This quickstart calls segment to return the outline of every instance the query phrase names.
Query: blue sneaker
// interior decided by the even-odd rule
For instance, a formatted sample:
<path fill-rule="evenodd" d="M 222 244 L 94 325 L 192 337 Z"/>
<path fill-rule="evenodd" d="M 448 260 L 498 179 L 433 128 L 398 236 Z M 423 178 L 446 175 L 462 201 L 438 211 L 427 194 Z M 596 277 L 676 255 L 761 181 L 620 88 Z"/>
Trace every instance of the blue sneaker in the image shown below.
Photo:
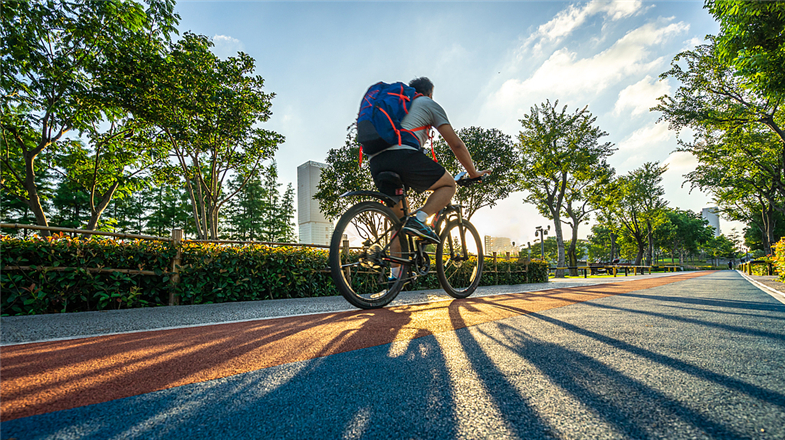
<path fill-rule="evenodd" d="M 410 216 L 402 228 L 404 232 L 418 237 L 429 242 L 436 244 L 440 243 L 440 240 L 432 228 L 420 221 L 415 216 Z"/>

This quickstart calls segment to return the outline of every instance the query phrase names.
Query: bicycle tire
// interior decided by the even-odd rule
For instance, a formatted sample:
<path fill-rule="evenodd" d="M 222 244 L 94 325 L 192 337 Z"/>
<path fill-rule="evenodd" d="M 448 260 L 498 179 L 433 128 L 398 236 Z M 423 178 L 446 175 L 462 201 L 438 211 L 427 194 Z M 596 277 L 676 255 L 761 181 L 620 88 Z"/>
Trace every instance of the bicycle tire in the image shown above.
<path fill-rule="evenodd" d="M 358 308 L 367 309 L 380 308 L 390 303 L 402 289 L 409 274 L 409 264 L 402 264 L 397 278 L 393 283 L 388 282 L 391 266 L 388 258 L 390 254 L 389 246 L 392 239 L 399 236 L 402 256 L 408 255 L 408 244 L 403 234 L 399 234 L 402 223 L 391 209 L 377 202 L 361 202 L 349 208 L 341 217 L 336 225 L 331 241 L 329 253 L 329 261 L 331 276 L 337 289 L 347 301 Z M 343 237 L 345 233 L 354 251 L 347 255 L 343 251 Z"/>
<path fill-rule="evenodd" d="M 462 223 L 466 231 L 465 240 L 469 252 L 473 253 L 468 260 L 463 260 L 463 254 L 460 249 L 460 230 L 458 221 L 451 222 L 446 225 L 440 236 L 441 241 L 437 247 L 435 256 L 437 277 L 442 288 L 452 297 L 461 299 L 470 296 L 478 287 L 482 274 L 484 263 L 482 244 L 480 237 L 475 227 L 465 219 Z"/>

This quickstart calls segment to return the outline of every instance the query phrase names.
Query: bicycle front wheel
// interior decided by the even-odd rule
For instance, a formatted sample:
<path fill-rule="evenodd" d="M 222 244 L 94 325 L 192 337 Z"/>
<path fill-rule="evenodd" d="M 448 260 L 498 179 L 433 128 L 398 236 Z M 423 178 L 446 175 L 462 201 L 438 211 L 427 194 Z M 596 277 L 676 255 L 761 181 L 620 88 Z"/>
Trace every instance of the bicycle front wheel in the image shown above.
<path fill-rule="evenodd" d="M 390 208 L 376 202 L 363 202 L 351 207 L 339 220 L 332 237 L 329 256 L 331 275 L 338 291 L 354 306 L 365 309 L 383 307 L 393 300 L 402 289 L 409 270 L 409 263 L 405 262 L 408 254 L 408 243 L 403 234 L 399 234 L 402 223 Z M 394 267 L 398 273 L 392 277 Z"/>
<path fill-rule="evenodd" d="M 436 250 L 436 271 L 441 286 L 448 294 L 455 298 L 465 298 L 471 295 L 478 287 L 482 273 L 484 262 L 482 244 L 480 237 L 474 226 L 465 219 L 460 223 L 456 221 L 447 224 L 440 237 L 441 241 Z"/>

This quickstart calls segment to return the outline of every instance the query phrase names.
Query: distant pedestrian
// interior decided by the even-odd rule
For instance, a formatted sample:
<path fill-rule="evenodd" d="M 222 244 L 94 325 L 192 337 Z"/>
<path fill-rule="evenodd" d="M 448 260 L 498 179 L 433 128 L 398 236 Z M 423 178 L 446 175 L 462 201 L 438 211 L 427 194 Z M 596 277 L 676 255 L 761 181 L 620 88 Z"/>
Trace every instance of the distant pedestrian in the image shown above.
<path fill-rule="evenodd" d="M 733 268 L 733 261 L 731 260 L 729 261 L 728 262 L 728 266 L 731 271 Z"/>

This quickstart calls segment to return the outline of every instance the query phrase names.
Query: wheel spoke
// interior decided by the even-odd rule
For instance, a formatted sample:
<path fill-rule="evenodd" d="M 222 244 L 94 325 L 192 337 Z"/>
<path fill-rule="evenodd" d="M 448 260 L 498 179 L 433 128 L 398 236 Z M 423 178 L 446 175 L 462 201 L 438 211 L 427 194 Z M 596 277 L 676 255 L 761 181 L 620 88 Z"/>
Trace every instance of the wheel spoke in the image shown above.
<path fill-rule="evenodd" d="M 395 238 L 400 227 L 400 221 L 390 209 L 376 202 L 364 202 L 353 206 L 342 216 L 336 226 L 330 249 L 330 263 L 332 276 L 337 289 L 349 302 L 358 307 L 365 308 L 382 307 L 391 301 L 404 286 L 403 276 L 392 282 L 388 282 L 393 264 L 401 263 L 402 273 L 406 273 L 406 265 L 409 260 L 397 258 L 396 255 L 407 255 L 408 247 L 406 241 Z M 345 241 L 349 242 L 349 253 L 345 248 Z M 396 250 L 394 244 L 401 248 Z"/>
<path fill-rule="evenodd" d="M 437 248 L 437 273 L 440 283 L 447 293 L 458 298 L 464 298 L 472 294 L 479 284 L 483 264 L 482 247 L 477 230 L 468 222 L 464 220 L 462 228 L 457 222 L 448 223 L 442 235 L 442 242 Z M 445 253 L 449 253 L 450 257 L 445 259 Z M 465 237 L 460 236 L 462 229 Z M 468 258 L 463 256 L 469 254 Z"/>

